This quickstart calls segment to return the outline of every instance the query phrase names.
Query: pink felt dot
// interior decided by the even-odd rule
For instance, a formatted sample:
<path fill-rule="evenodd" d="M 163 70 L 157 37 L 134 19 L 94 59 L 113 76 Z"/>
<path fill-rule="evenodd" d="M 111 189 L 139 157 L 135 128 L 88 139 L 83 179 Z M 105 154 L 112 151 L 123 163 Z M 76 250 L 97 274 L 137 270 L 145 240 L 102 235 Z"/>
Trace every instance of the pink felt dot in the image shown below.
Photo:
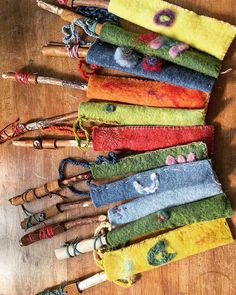
<path fill-rule="evenodd" d="M 165 161 L 166 165 L 173 165 L 177 163 L 174 157 L 170 155 L 168 155 L 166 159 L 166 163 Z"/>
<path fill-rule="evenodd" d="M 189 49 L 189 46 L 187 44 L 183 43 L 179 43 L 176 45 L 171 47 L 169 51 L 169 54 L 172 58 L 176 58 L 179 54 L 188 49 Z"/>
<path fill-rule="evenodd" d="M 179 163 L 186 163 L 186 160 L 184 156 L 183 155 L 179 155 L 177 161 Z"/>
<path fill-rule="evenodd" d="M 155 49 L 157 49 L 161 48 L 164 42 L 163 38 L 159 37 L 156 38 L 149 43 L 150 48 Z"/>
<path fill-rule="evenodd" d="M 189 154 L 187 158 L 187 162 L 192 162 L 196 160 L 195 154 L 192 152 L 190 153 Z"/>

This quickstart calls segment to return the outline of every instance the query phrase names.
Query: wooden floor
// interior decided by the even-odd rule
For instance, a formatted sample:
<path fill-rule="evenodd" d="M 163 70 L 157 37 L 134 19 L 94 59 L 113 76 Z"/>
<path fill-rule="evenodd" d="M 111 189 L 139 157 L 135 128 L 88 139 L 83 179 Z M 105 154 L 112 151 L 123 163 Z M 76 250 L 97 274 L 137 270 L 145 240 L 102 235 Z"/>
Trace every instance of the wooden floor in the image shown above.
<path fill-rule="evenodd" d="M 0 147 L 0 259 L 0 295 L 30 295 L 63 282 L 86 276 L 98 271 L 91 254 L 60 262 L 54 257 L 54 249 L 64 242 L 77 236 L 82 238 L 87 237 L 93 233 L 94 227 L 90 226 L 79 228 L 48 241 L 44 241 L 29 247 L 21 248 L 17 242 L 24 233 L 20 228 L 19 224 L 23 216 L 20 208 L 12 207 L 8 201 L 9 197 L 21 193 L 27 189 L 44 183 L 57 177 L 57 169 L 58 163 L 62 158 L 73 156 L 93 159 L 96 155 L 91 153 L 83 154 L 76 149 L 70 149 L 54 151 L 37 151 L 14 147 L 8 142 Z M 46 58 L 41 55 L 41 47 L 49 41 L 61 41 L 61 27 L 63 22 L 57 17 L 41 10 L 37 7 L 34 0 L 1 0 L 0 19 L 0 71 L 15 71 L 23 69 L 57 77 L 78 79 L 76 61 L 67 59 Z M 134 286 L 127 290 L 108 282 L 89 290 L 87 294 L 117 295 L 121 294 L 140 295 L 188 295 L 233 295 L 236 291 L 236 243 L 171 264 L 144 274 L 140 280 Z M 218 176 L 235 209 L 236 205 L 236 85 L 236 76 L 235 71 L 221 77 L 215 86 L 211 99 L 206 122 L 214 124 L 216 128 L 214 166 Z M 48 86 L 25 86 L 6 81 L 0 80 L 0 105 L 1 113 L 0 128 L 19 117 L 22 122 L 35 118 L 51 116 L 76 110 L 80 101 L 86 97 L 82 91 L 71 90 Z M 218 18 L 236 25 L 236 9 L 235 0 L 174 0 L 170 1 L 204 14 Z M 224 70 L 236 66 L 235 41 L 224 62 Z M 34 210 L 45 207 L 57 200 L 47 200 L 30 204 L 30 209 Z M 84 210 L 73 212 L 73 216 L 93 214 L 94 209 Z M 236 216 L 233 223 L 236 224 Z"/>

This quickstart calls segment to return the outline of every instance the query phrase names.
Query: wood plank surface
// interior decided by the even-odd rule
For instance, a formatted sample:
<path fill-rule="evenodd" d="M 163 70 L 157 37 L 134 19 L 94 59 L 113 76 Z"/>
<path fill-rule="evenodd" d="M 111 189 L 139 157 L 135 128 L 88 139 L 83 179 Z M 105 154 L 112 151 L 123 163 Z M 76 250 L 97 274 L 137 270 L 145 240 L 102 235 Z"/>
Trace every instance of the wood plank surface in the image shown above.
<path fill-rule="evenodd" d="M 59 262 L 54 255 L 54 249 L 67 240 L 73 239 L 77 236 L 84 238 L 89 236 L 93 233 L 95 226 L 86 226 L 78 228 L 47 241 L 43 241 L 28 247 L 20 248 L 18 241 L 24 233 L 20 228 L 20 221 L 23 217 L 22 209 L 11 206 L 8 201 L 10 197 L 18 194 L 29 188 L 42 184 L 57 177 L 57 167 L 60 160 L 66 157 L 81 157 L 87 159 L 94 159 L 97 154 L 91 152 L 83 153 L 74 148 L 52 151 L 48 150 L 36 151 L 29 149 L 17 148 L 8 143 L 0 146 L 0 295 L 30 295 L 63 282 L 90 275 L 98 271 L 91 254 Z M 61 27 L 63 23 L 58 17 L 39 9 L 34 0 L 1 0 L 0 19 L 0 72 L 7 71 L 18 71 L 22 69 L 62 78 L 78 80 L 77 69 L 77 62 L 74 60 L 42 57 L 41 47 L 49 41 L 61 41 Z M 177 262 L 143 274 L 141 279 L 129 289 L 124 289 L 108 282 L 89 290 L 86 294 L 121 295 L 146 295 L 150 294 L 161 295 L 234 295 L 236 288 L 236 243 Z M 206 121 L 216 126 L 214 166 L 219 179 L 236 209 L 236 170 L 236 70 L 226 75 L 221 76 L 215 86 L 212 94 Z M 23 123 L 32 118 L 47 117 L 76 110 L 79 102 L 85 99 L 85 95 L 82 91 L 58 88 L 53 86 L 29 85 L 24 86 L 0 79 L 0 105 L 1 113 L 0 128 L 19 117 Z M 178 4 L 200 13 L 218 18 L 236 25 L 236 9 L 235 0 L 171 0 L 170 2 Z M 236 68 L 235 41 L 225 59 L 223 68 L 227 69 L 232 67 Z M 38 210 L 54 203 L 60 199 L 47 199 L 27 205 L 32 210 Z M 74 211 L 60 216 L 60 219 L 95 213 L 94 208 Z M 233 231 L 236 223 L 236 216 L 231 223 Z M 126 28 L 131 24 L 125 23 Z"/>

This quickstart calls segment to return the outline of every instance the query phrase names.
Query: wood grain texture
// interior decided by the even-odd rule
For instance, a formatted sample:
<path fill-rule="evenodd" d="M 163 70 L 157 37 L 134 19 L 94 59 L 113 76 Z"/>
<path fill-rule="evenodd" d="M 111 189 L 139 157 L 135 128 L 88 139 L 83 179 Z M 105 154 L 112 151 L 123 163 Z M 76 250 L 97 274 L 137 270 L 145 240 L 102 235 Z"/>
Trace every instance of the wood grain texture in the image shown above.
<path fill-rule="evenodd" d="M 44 241 L 25 248 L 19 247 L 18 241 L 24 233 L 20 227 L 20 221 L 24 216 L 20 209 L 9 205 L 8 198 L 21 193 L 32 186 L 38 186 L 56 177 L 58 162 L 63 158 L 70 156 L 82 157 L 88 159 L 94 159 L 97 154 L 91 152 L 83 153 L 73 148 L 63 149 L 55 151 L 46 150 L 36 151 L 30 149 L 18 148 L 6 143 L 0 147 L 0 265 L 0 294 L 23 295 L 34 294 L 48 287 L 56 285 L 66 280 L 71 280 L 92 274 L 98 271 L 90 254 L 64 261 L 58 261 L 54 255 L 54 249 L 67 240 L 72 239 L 77 235 L 82 238 L 89 237 L 93 232 L 95 226 L 86 226 L 74 229 L 51 240 Z M 63 21 L 59 18 L 39 9 L 34 0 L 6 0 L 1 2 L 0 17 L 0 47 L 1 51 L 0 66 L 0 72 L 7 71 L 16 71 L 24 69 L 46 75 L 77 80 L 77 62 L 66 58 L 46 58 L 41 53 L 41 48 L 49 41 L 60 41 Z M 235 295 L 236 283 L 236 243 L 230 245 L 177 262 L 143 274 L 141 279 L 134 286 L 127 290 L 107 282 L 86 292 L 86 294 L 144 295 L 148 294 L 167 295 L 201 295 L 205 294 L 218 295 Z M 236 205 L 236 175 L 235 171 L 236 163 L 236 82 L 235 71 L 221 77 L 216 84 L 211 99 L 207 119 L 208 123 L 213 123 L 216 128 L 214 166 L 218 176 L 235 209 Z M 1 127 L 19 117 L 23 122 L 31 118 L 47 117 L 76 110 L 80 101 L 85 100 L 85 92 L 77 90 L 57 88 L 53 86 L 31 85 L 24 86 L 8 81 L 0 80 L 0 91 Z M 235 16 L 236 12 L 235 0 L 190 0 L 171 0 L 171 2 L 207 15 L 215 17 L 236 24 Z M 59 220 L 87 215 L 95 213 L 93 208 L 84 208 L 61 214 Z M 38 211 L 60 201 L 57 197 L 52 199 L 46 198 L 27 206 L 32 210 Z M 224 62 L 224 69 L 235 66 L 236 61 L 235 42 L 229 51 Z M 125 23 L 125 26 L 133 30 L 143 31 L 132 25 Z M 231 224 L 233 230 L 236 223 L 235 215 Z M 105 210 L 96 210 L 97 214 Z M 55 217 L 52 222 L 58 221 Z"/>

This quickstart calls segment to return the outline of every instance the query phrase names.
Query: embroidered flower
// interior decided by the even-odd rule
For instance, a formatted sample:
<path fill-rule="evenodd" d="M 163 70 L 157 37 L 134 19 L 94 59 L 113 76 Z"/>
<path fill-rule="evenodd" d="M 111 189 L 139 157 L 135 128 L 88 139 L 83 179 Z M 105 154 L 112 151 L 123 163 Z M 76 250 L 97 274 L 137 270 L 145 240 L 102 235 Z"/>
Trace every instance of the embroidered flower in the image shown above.
<path fill-rule="evenodd" d="M 170 155 L 168 155 L 166 159 L 165 164 L 169 166 L 169 165 L 173 165 L 177 163 L 174 157 Z"/>
<path fill-rule="evenodd" d="M 186 160 L 184 156 L 183 155 L 179 155 L 177 159 L 177 162 L 180 163 L 186 163 Z"/>
<path fill-rule="evenodd" d="M 156 13 L 153 20 L 155 24 L 167 27 L 170 27 L 173 23 L 175 19 L 175 14 L 172 10 L 168 9 L 164 9 Z"/>
<path fill-rule="evenodd" d="M 170 217 L 170 215 L 167 211 L 161 210 L 158 212 L 158 219 L 161 223 L 167 221 Z"/>
<path fill-rule="evenodd" d="M 98 144 L 102 146 L 103 150 L 110 150 L 112 145 L 112 148 L 116 149 L 119 148 L 121 142 L 125 141 L 126 139 L 123 135 L 119 130 L 120 129 L 112 128 L 101 128 L 99 132 L 98 131 L 98 136 L 97 141 L 99 142 Z"/>
<path fill-rule="evenodd" d="M 138 36 L 137 40 L 143 42 L 143 43 L 147 43 L 147 44 L 153 40 L 157 38 L 158 38 L 159 35 L 155 33 L 151 32 L 149 33 L 142 34 Z"/>
<path fill-rule="evenodd" d="M 169 51 L 169 55 L 173 58 L 175 58 L 183 52 L 189 49 L 189 45 L 188 45 L 184 43 L 180 42 L 181 43 L 178 43 L 174 46 L 171 47 Z"/>
<path fill-rule="evenodd" d="M 152 72 L 159 72 L 161 70 L 164 63 L 163 60 L 162 60 L 158 58 L 146 56 L 146 57 L 143 58 L 142 63 L 142 68 L 147 71 Z"/>
<path fill-rule="evenodd" d="M 133 50 L 129 48 L 119 47 L 118 47 L 115 52 L 114 57 L 115 60 L 117 64 L 118 64 L 122 67 L 132 68 L 136 66 L 140 58 L 138 54 Z"/>
<path fill-rule="evenodd" d="M 189 153 L 189 155 L 187 157 L 187 162 L 194 162 L 196 159 L 196 157 L 194 153 L 193 152 Z"/>
<path fill-rule="evenodd" d="M 164 39 L 160 36 L 152 40 L 149 44 L 150 48 L 154 49 L 158 49 L 162 47 L 164 43 Z"/>

